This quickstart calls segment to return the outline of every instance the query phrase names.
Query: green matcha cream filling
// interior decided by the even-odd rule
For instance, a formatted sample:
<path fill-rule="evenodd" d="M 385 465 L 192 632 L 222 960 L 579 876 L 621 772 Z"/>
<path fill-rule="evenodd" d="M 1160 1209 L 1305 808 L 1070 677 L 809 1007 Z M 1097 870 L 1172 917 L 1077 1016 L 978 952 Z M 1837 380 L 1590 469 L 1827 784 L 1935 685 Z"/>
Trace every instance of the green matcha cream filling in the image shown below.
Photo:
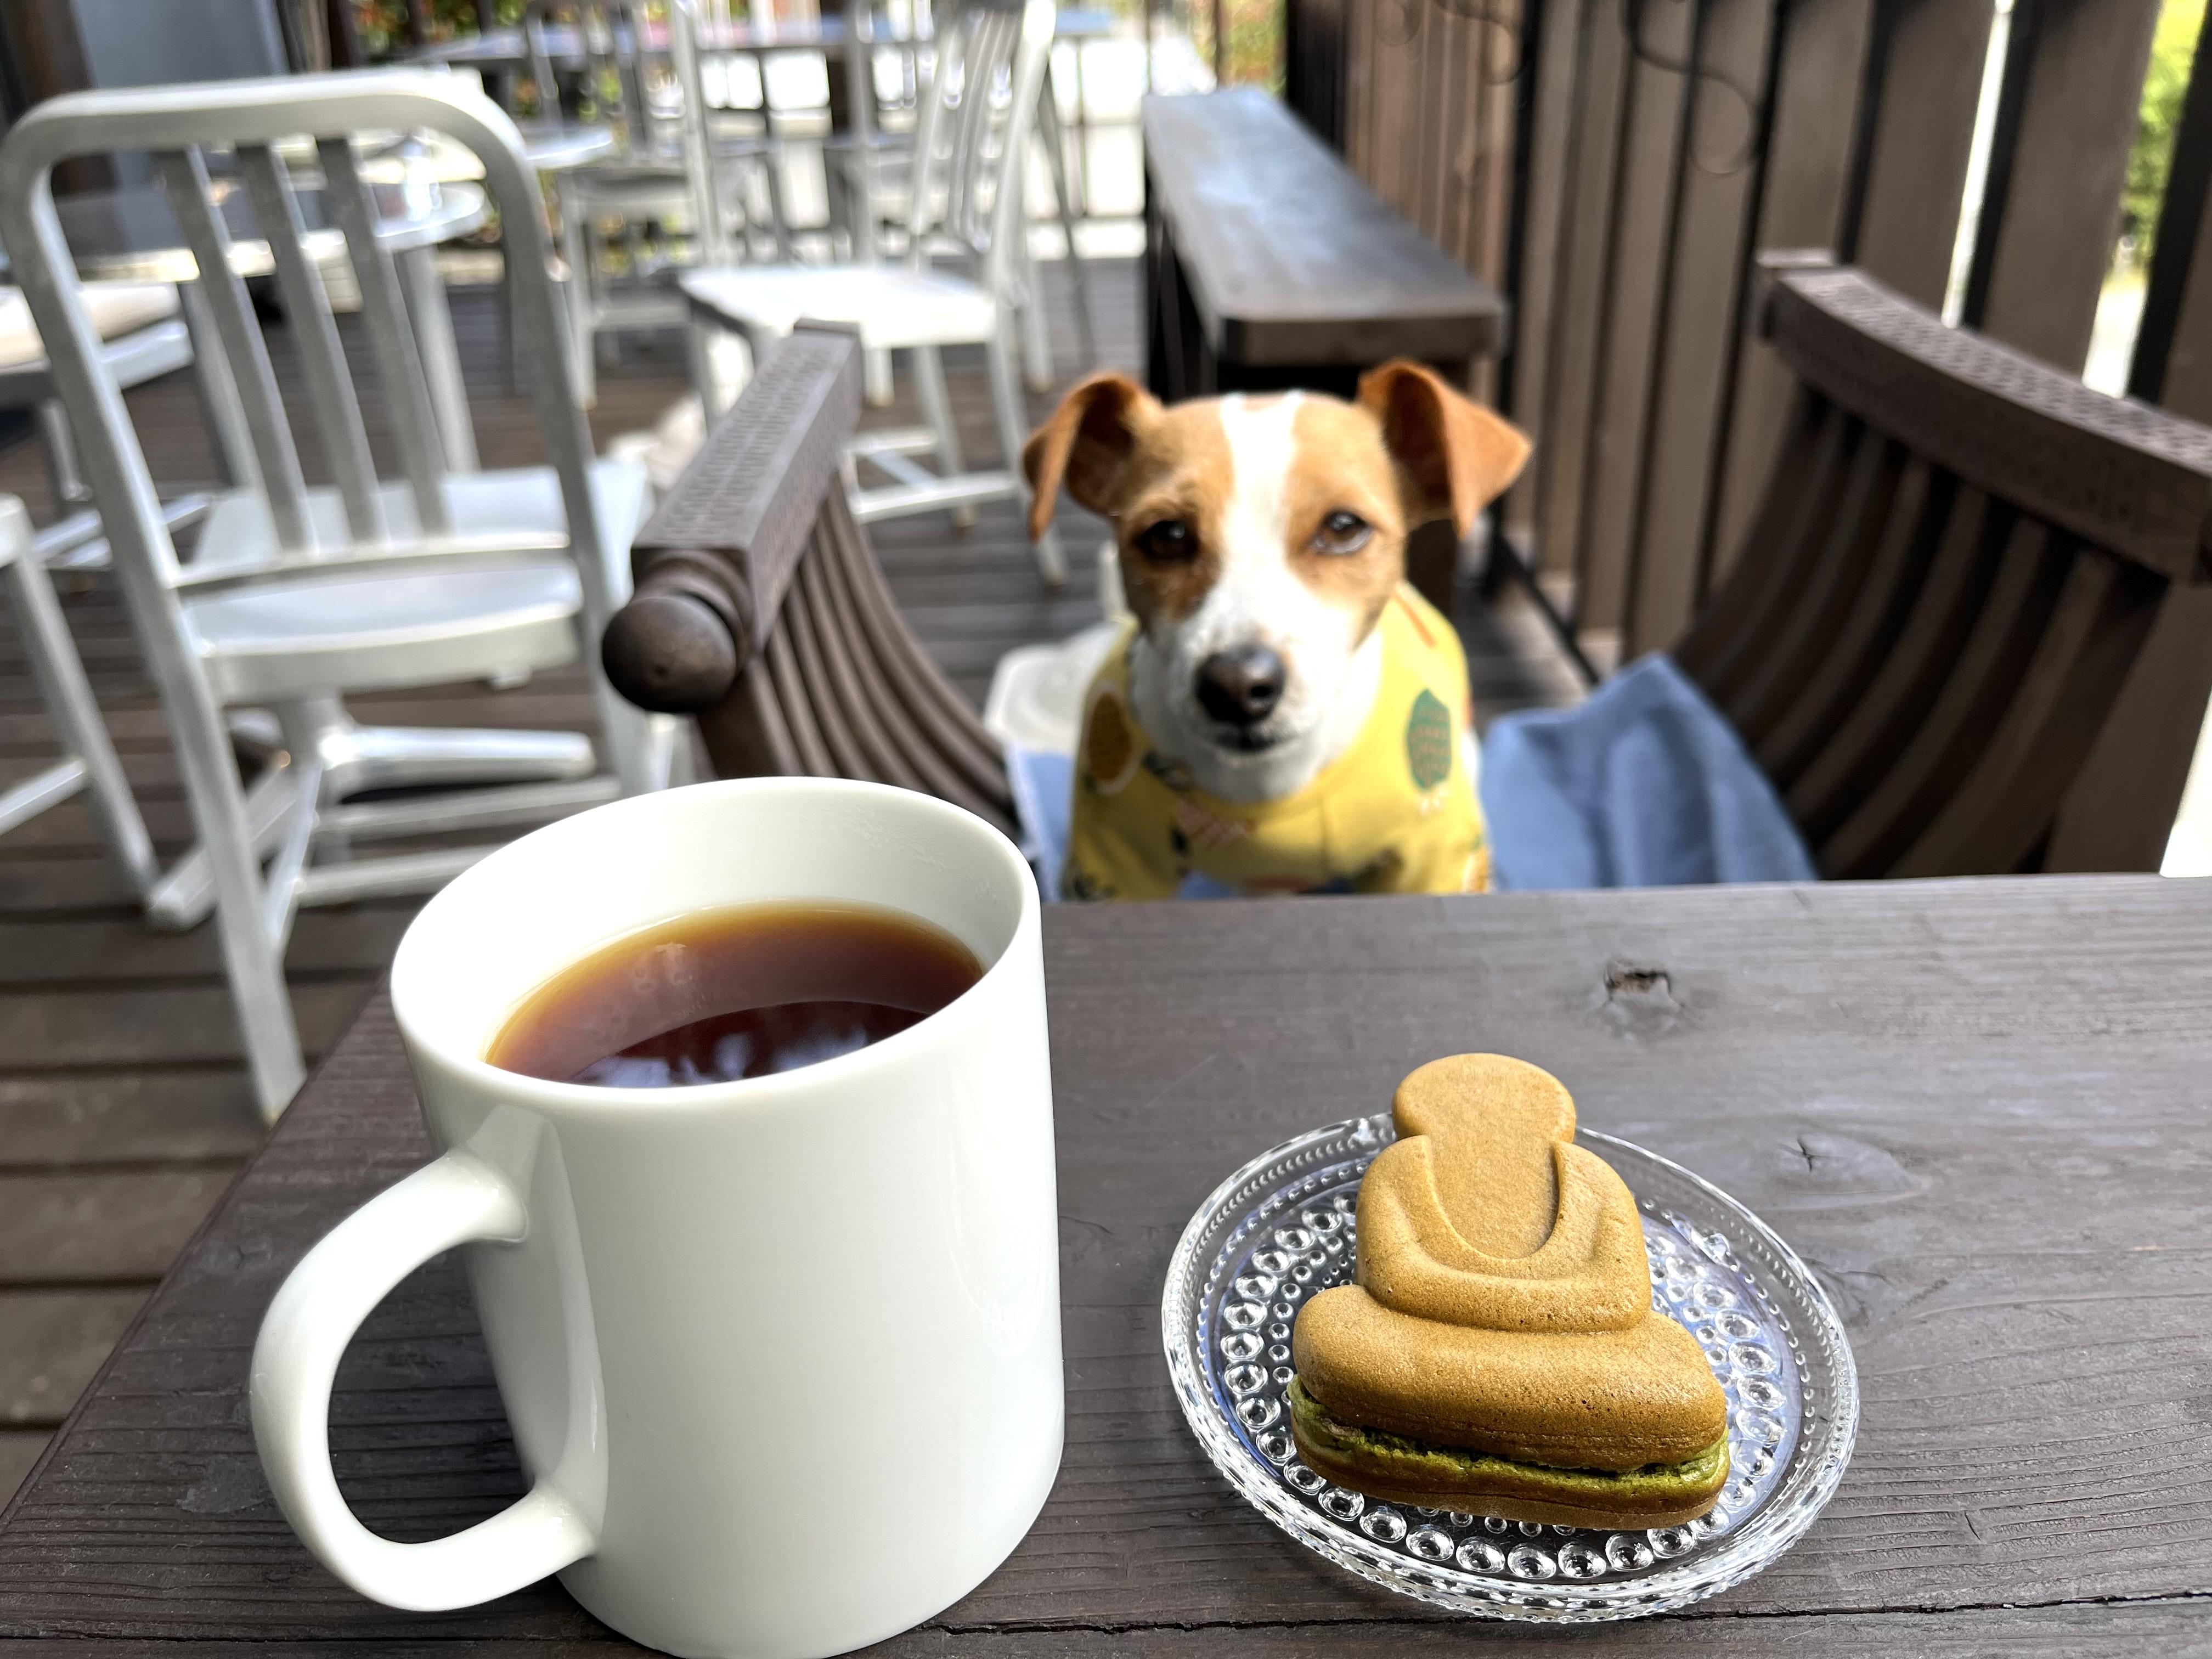
<path fill-rule="evenodd" d="M 1293 1419 L 1301 1435 L 1348 1460 L 1355 1459 L 1376 1474 L 1408 1488 L 1444 1490 L 1481 1477 L 1512 1474 L 1539 1479 L 1562 1496 L 1583 1496 L 1598 1502 L 1704 1492 L 1713 1489 L 1728 1466 L 1726 1435 L 1687 1461 L 1674 1464 L 1652 1464 L 1622 1472 L 1532 1464 L 1467 1449 L 1442 1447 L 1385 1431 L 1348 1425 L 1329 1416 L 1294 1377 L 1286 1392 Z"/>

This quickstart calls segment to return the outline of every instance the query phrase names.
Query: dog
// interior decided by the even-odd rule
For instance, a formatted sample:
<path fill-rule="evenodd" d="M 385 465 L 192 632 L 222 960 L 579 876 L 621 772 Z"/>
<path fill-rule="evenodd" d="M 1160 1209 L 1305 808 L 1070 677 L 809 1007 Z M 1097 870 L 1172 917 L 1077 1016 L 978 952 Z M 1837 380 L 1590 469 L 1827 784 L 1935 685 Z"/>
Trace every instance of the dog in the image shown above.
<path fill-rule="evenodd" d="M 1473 892 L 1488 884 L 1484 830 L 1467 758 L 1473 726 L 1466 665 L 1454 629 L 1404 580 L 1407 534 L 1421 523 L 1448 517 L 1464 538 L 1483 507 L 1512 483 L 1530 449 L 1523 434 L 1419 364 L 1396 360 L 1364 375 L 1353 403 L 1316 393 L 1237 394 L 1166 407 L 1125 375 L 1103 373 L 1079 384 L 1024 447 L 1034 536 L 1042 533 L 1060 489 L 1114 525 L 1120 572 L 1134 620 L 1094 679 L 1085 702 L 1062 893 L 1073 899 L 1163 897 L 1194 884 L 1239 892 Z"/>

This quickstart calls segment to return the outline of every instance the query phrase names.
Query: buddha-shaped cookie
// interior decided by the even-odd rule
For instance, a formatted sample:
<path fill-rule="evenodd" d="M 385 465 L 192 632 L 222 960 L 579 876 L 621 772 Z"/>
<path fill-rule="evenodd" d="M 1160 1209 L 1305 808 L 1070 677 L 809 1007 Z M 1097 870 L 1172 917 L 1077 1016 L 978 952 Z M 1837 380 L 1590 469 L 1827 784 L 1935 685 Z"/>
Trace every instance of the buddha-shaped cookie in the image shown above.
<path fill-rule="evenodd" d="M 1304 1461 L 1330 1480 L 1380 1498 L 1557 1524 L 1644 1528 L 1680 1523 L 1710 1510 L 1728 1475 L 1726 1400 L 1694 1339 L 1654 1305 L 1636 1201 L 1609 1164 L 1572 1142 L 1576 1121 L 1572 1097 L 1548 1073 L 1502 1055 L 1458 1055 L 1425 1065 L 1402 1081 L 1393 1104 L 1399 1139 L 1370 1165 L 1358 1201 L 1357 1284 L 1322 1292 L 1301 1310 L 1293 1334 L 1292 1430 Z"/>

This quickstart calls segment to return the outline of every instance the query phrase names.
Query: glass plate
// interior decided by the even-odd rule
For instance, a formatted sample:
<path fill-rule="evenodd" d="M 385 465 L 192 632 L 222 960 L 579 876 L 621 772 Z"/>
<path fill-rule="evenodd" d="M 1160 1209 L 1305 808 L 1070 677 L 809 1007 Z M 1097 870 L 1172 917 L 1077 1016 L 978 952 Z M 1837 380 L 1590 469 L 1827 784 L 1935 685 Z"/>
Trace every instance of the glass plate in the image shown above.
<path fill-rule="evenodd" d="M 1224 1182 L 1193 1217 L 1173 1255 L 1163 1299 L 1164 1334 L 1171 1376 L 1189 1424 L 1216 1466 L 1261 1513 L 1309 1548 L 1362 1576 L 1407 1595 L 1474 1614 L 1575 1623 L 1654 1614 L 1711 1595 L 1758 1572 L 1792 1546 L 1832 1497 L 1853 1447 L 1858 1408 L 1856 1367 L 1830 1299 L 1796 1254 L 1749 1211 L 1691 1172 L 1626 1142 L 1584 1129 L 1576 1140 L 1609 1162 L 1638 1197 L 1652 1269 L 1655 1304 L 1697 1337 L 1729 1398 L 1731 1476 L 1714 1510 L 1689 1525 L 1636 1532 L 1580 1529 L 1383 1503 L 1330 1484 L 1297 1459 L 1285 1404 L 1291 1323 L 1306 1297 L 1352 1279 L 1356 1192 L 1370 1162 L 1395 1135 L 1386 1115 L 1348 1121 L 1303 1135 L 1257 1158 Z"/>

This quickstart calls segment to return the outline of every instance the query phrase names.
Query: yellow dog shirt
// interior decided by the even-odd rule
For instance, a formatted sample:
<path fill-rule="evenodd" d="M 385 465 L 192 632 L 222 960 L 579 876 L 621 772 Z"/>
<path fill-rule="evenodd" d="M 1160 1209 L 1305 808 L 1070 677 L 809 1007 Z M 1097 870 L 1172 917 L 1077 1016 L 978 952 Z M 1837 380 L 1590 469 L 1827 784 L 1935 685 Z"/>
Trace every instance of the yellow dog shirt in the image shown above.
<path fill-rule="evenodd" d="M 1375 706 L 1354 744 L 1297 794 L 1275 802 L 1227 803 L 1199 789 L 1184 765 L 1154 750 L 1130 709 L 1127 657 L 1132 623 L 1091 683 L 1075 773 L 1070 842 L 1061 888 L 1069 899 L 1170 897 L 1193 872 L 1244 894 L 1293 893 L 1334 888 L 1368 893 L 1477 892 L 1487 887 L 1488 860 L 1484 824 L 1463 754 L 1470 715 L 1467 668 L 1455 630 L 1409 586 L 1401 585 L 1380 620 L 1384 663 Z"/>

